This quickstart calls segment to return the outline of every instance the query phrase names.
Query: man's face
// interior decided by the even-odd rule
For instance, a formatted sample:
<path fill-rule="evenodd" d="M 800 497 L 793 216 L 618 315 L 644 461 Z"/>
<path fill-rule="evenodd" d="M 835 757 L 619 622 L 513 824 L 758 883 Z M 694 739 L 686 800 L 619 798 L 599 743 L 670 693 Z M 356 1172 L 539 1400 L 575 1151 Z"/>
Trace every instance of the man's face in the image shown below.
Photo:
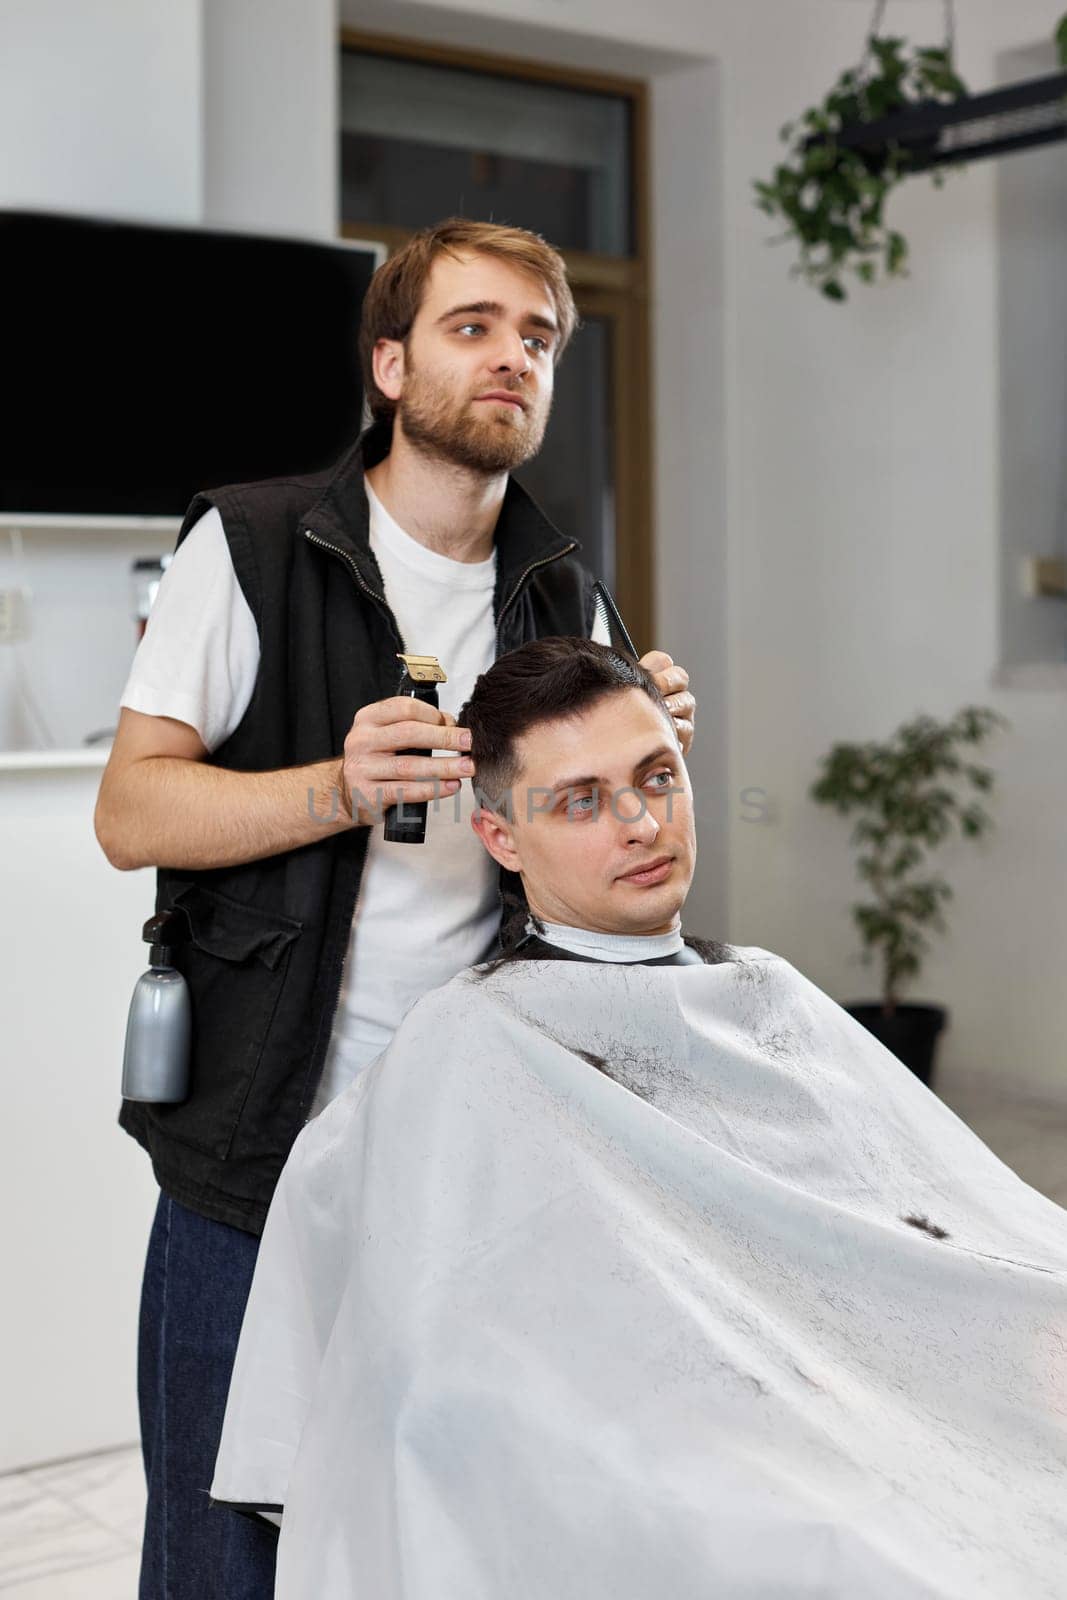
<path fill-rule="evenodd" d="M 516 743 L 523 770 L 512 794 L 512 820 L 484 811 L 473 822 L 493 858 L 521 874 L 531 911 L 545 920 L 602 932 L 646 935 L 673 931 L 692 880 L 696 855 L 692 792 L 687 771 L 669 720 L 641 689 L 613 692 L 579 715 L 537 725 Z"/>
<path fill-rule="evenodd" d="M 410 441 L 437 458 L 486 475 L 510 471 L 532 458 L 540 448 L 551 407 L 558 326 L 553 299 L 541 278 L 494 257 L 472 252 L 437 257 L 431 269 L 421 305 L 406 343 L 379 341 L 375 365 L 379 385 L 397 404 L 396 423 Z"/>

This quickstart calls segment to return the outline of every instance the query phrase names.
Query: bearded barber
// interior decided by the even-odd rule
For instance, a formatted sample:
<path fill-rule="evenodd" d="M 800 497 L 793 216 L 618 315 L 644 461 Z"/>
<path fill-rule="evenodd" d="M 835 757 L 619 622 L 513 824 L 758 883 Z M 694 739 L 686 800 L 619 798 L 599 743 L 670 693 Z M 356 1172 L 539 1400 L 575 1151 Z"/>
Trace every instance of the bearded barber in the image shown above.
<path fill-rule="evenodd" d="M 536 637 L 593 631 L 592 577 L 575 558 L 576 542 L 555 529 L 509 475 L 540 448 L 552 401 L 554 371 L 577 321 L 561 257 L 534 234 L 456 218 L 416 236 L 377 271 L 365 300 L 360 341 L 372 426 L 331 470 L 318 475 L 213 490 L 194 499 L 132 670 L 96 811 L 97 838 L 115 867 L 157 867 L 157 910 L 177 908 L 189 937 L 177 957 L 192 992 L 192 1092 L 180 1106 L 123 1103 L 119 1122 L 150 1154 L 161 1193 L 147 1254 L 141 1313 L 138 1384 L 148 1497 L 139 1600 L 267 1600 L 273 1589 L 275 1532 L 265 1523 L 211 1505 L 208 1496 L 236 1343 L 265 1215 L 282 1163 L 302 1126 L 382 1051 L 411 1003 L 492 949 L 501 913 L 496 869 L 467 822 L 471 801 L 453 801 L 472 765 L 454 715 L 496 656 Z M 448 675 L 439 710 L 395 695 L 401 650 L 437 655 Z M 692 741 L 694 705 L 685 670 L 657 651 L 642 658 L 671 706 L 684 751 Z M 374 806 L 432 800 L 424 846 L 386 843 Z"/>

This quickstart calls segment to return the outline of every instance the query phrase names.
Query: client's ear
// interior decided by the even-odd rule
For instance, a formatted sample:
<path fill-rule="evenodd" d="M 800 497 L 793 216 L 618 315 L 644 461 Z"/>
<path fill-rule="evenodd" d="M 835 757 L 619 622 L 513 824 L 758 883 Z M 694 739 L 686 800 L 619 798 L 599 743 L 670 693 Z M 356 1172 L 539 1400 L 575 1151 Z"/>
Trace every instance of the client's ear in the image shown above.
<path fill-rule="evenodd" d="M 516 872 L 521 871 L 518 853 L 514 846 L 511 828 L 506 819 L 482 805 L 476 808 L 471 817 L 471 826 L 480 838 L 484 846 L 493 859 L 509 870 Z"/>

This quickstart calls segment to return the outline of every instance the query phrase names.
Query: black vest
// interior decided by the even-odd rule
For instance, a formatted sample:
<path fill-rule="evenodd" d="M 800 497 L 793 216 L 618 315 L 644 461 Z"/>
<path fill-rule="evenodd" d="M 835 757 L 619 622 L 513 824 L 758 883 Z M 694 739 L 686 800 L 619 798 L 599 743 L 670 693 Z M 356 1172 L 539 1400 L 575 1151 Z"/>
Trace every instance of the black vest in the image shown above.
<path fill-rule="evenodd" d="M 176 959 L 190 986 L 194 1019 L 191 1093 L 179 1106 L 122 1103 L 119 1121 L 150 1153 L 160 1186 L 180 1202 L 208 1217 L 259 1233 L 278 1175 L 312 1104 L 328 1045 L 368 839 L 362 826 L 281 855 L 230 868 L 194 872 L 159 870 L 156 910 L 179 907 L 190 933 Z M 421 645 L 400 638 L 370 544 L 363 472 L 388 452 L 389 432 L 374 426 L 327 473 L 221 488 L 196 496 L 177 541 L 214 505 L 221 515 L 237 576 L 258 626 L 261 660 L 252 700 L 238 728 L 210 758 L 213 764 L 237 771 L 268 771 L 340 757 L 345 737 L 360 706 L 394 694 L 400 678 L 396 652 Z M 591 634 L 594 614 L 593 578 L 573 556 L 579 545 L 557 532 L 526 493 L 511 479 L 495 531 L 497 570 L 494 600 L 498 655 L 540 636 Z"/>

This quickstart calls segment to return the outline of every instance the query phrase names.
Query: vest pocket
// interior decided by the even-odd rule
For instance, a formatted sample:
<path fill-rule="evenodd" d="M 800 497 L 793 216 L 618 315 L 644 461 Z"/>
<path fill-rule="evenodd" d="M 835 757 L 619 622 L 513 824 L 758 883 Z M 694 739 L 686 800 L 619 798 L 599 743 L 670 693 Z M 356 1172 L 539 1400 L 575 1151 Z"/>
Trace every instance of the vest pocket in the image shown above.
<path fill-rule="evenodd" d="M 148 1106 L 148 1117 L 167 1135 L 222 1161 L 226 1159 L 261 1059 L 286 978 L 292 945 L 304 926 L 297 920 L 236 900 L 196 882 L 176 894 L 172 904 L 187 916 L 190 940 L 177 948 L 175 960 L 190 986 L 192 1017 L 190 1096 L 181 1104 Z"/>

